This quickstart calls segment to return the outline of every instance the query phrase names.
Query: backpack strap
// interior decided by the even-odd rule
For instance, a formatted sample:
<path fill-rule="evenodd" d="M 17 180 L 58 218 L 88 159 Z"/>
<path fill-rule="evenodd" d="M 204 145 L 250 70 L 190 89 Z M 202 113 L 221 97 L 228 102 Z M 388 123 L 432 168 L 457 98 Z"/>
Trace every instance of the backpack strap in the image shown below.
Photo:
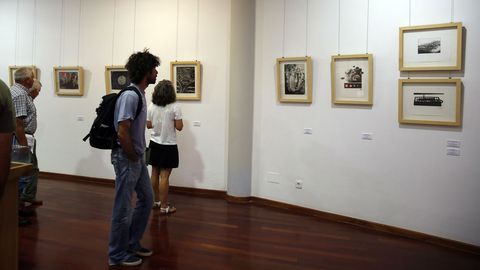
<path fill-rule="evenodd" d="M 139 115 L 141 111 L 143 106 L 142 97 L 142 96 L 138 89 L 134 86 L 129 86 L 123 89 L 118 93 L 118 97 L 120 97 L 121 94 L 126 91 L 133 91 L 137 94 L 139 99 L 138 100 L 137 110 L 136 112 L 135 119 Z"/>

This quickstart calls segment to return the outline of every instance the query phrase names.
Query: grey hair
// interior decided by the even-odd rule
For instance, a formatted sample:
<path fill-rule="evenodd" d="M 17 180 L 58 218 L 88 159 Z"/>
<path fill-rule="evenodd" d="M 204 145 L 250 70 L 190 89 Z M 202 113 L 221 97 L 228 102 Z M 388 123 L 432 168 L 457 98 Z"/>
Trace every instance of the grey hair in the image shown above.
<path fill-rule="evenodd" d="M 27 67 L 22 67 L 18 69 L 17 69 L 14 74 L 14 78 L 16 83 L 19 83 L 23 81 L 28 78 L 33 78 L 34 76 L 33 71 L 31 68 Z"/>
<path fill-rule="evenodd" d="M 37 90 L 41 89 L 42 85 L 40 81 L 36 79 L 34 79 L 34 81 L 31 88 L 30 88 L 28 92 L 30 93 L 31 92 L 36 89 L 39 89 Z"/>

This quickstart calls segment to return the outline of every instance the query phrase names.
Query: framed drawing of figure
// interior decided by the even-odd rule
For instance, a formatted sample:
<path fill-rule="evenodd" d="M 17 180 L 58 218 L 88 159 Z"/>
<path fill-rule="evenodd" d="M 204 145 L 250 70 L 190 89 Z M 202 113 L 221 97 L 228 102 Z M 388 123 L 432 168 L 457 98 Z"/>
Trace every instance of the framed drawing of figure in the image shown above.
<path fill-rule="evenodd" d="M 170 70 L 171 80 L 176 90 L 177 100 L 201 100 L 201 63 L 198 61 L 175 61 L 170 63 Z"/>
<path fill-rule="evenodd" d="M 9 82 L 11 87 L 15 82 L 14 75 L 14 74 L 16 70 L 23 67 L 27 67 L 32 69 L 34 74 L 34 78 L 37 78 L 38 80 L 37 73 L 37 68 L 35 66 L 31 65 L 32 66 L 9 66 Z"/>
<path fill-rule="evenodd" d="M 82 67 L 65 67 L 54 67 L 55 92 L 57 95 L 76 96 L 83 96 L 83 71 Z"/>
<path fill-rule="evenodd" d="M 312 62 L 310 57 L 292 57 L 290 58 L 277 58 L 276 63 L 277 98 L 279 102 L 308 103 L 312 103 Z"/>
<path fill-rule="evenodd" d="M 461 70 L 462 66 L 462 23 L 452 23 L 429 25 L 402 27 L 400 29 L 399 38 L 400 42 L 399 49 L 399 67 L 400 71 L 424 71 L 447 70 Z"/>
<path fill-rule="evenodd" d="M 106 95 L 114 92 L 116 93 L 130 85 L 130 78 L 129 80 L 127 69 L 123 66 L 105 66 L 105 71 Z"/>
<path fill-rule="evenodd" d="M 332 104 L 348 104 L 371 105 L 373 104 L 373 56 L 370 54 L 360 54 L 358 55 L 340 55 L 332 56 L 331 63 Z"/>

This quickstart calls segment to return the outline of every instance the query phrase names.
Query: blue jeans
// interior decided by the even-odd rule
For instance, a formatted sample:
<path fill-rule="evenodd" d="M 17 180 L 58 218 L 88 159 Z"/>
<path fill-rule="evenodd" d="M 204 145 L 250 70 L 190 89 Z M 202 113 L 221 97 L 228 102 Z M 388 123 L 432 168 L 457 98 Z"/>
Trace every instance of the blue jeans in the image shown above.
<path fill-rule="evenodd" d="M 112 221 L 108 251 L 110 260 L 117 263 L 124 261 L 130 256 L 132 252 L 138 251 L 141 248 L 140 241 L 146 228 L 153 203 L 153 192 L 144 158 L 140 157 L 136 163 L 129 160 L 124 152 L 121 148 L 112 149 L 111 160 L 116 174 L 115 193 L 114 203 L 112 213 Z M 135 191 L 137 195 L 136 207 L 132 210 L 132 196 Z"/>

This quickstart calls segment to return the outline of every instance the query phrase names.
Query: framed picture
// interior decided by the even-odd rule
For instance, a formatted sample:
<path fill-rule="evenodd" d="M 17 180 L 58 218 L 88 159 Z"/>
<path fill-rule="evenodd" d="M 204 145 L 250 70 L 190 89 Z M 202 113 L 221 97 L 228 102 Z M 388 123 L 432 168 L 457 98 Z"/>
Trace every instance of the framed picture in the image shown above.
<path fill-rule="evenodd" d="M 78 96 L 83 96 L 83 71 L 82 67 L 54 67 L 55 92 L 57 95 Z"/>
<path fill-rule="evenodd" d="M 290 58 L 277 58 L 276 63 L 277 94 L 278 102 L 312 103 L 312 62 L 310 57 L 294 57 Z"/>
<path fill-rule="evenodd" d="M 401 27 L 399 39 L 400 41 L 399 50 L 399 67 L 400 71 L 423 71 L 446 70 L 461 70 L 462 66 L 462 23 L 448 23 L 444 24 L 426 25 L 421 26 Z"/>
<path fill-rule="evenodd" d="M 399 79 L 399 100 L 398 119 L 400 123 L 407 124 L 421 124 L 432 125 L 461 126 L 461 106 L 462 102 L 461 89 L 461 79 Z"/>
<path fill-rule="evenodd" d="M 176 90 L 177 100 L 201 100 L 201 65 L 199 61 L 175 61 L 170 63 L 170 68 L 171 80 Z"/>
<path fill-rule="evenodd" d="M 121 90 L 129 86 L 131 82 L 130 81 L 127 70 L 124 66 L 106 66 L 105 69 L 106 94 L 114 93 L 118 93 Z"/>
<path fill-rule="evenodd" d="M 331 63 L 332 104 L 348 104 L 373 105 L 373 58 L 372 54 L 360 54 L 358 55 L 340 55 L 332 56 Z"/>
<path fill-rule="evenodd" d="M 33 66 L 9 66 L 9 82 L 11 87 L 15 82 L 14 74 L 17 69 L 24 67 L 30 68 L 32 69 L 34 74 L 34 78 L 37 78 L 37 71 L 36 67 L 32 65 Z"/>

